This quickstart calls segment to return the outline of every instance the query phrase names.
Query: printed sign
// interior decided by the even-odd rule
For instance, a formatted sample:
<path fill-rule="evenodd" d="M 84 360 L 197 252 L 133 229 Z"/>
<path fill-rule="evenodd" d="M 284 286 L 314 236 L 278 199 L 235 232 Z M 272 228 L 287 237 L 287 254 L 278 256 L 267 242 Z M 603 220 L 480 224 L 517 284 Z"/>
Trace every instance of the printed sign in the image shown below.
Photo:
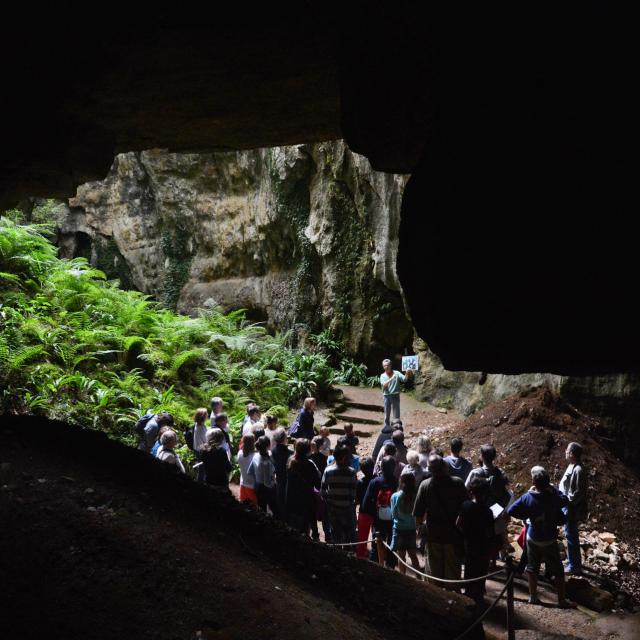
<path fill-rule="evenodd" d="M 402 370 L 405 371 L 410 369 L 416 371 L 419 369 L 418 360 L 418 355 L 412 355 L 410 356 L 402 356 Z"/>

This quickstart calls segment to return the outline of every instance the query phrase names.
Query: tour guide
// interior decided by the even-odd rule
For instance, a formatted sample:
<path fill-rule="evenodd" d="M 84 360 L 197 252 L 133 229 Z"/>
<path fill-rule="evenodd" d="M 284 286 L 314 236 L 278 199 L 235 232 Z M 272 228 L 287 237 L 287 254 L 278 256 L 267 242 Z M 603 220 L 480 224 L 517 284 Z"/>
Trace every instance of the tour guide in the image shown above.
<path fill-rule="evenodd" d="M 384 371 L 380 377 L 380 382 L 382 386 L 384 405 L 384 426 L 383 430 L 390 430 L 391 415 L 393 412 L 393 418 L 400 418 L 400 385 L 404 382 L 406 378 L 413 378 L 413 371 L 408 369 L 405 376 L 402 372 L 393 370 L 391 360 L 385 359 L 382 363 Z"/>

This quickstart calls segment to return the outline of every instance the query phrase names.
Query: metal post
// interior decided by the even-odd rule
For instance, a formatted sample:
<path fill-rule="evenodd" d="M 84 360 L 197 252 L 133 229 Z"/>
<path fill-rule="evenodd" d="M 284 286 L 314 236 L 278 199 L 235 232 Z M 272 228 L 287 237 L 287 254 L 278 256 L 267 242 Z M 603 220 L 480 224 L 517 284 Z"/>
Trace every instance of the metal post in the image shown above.
<path fill-rule="evenodd" d="M 514 578 L 514 574 L 513 561 L 511 556 L 507 556 L 506 564 L 507 574 L 507 605 L 506 609 L 507 617 L 507 640 L 515 640 L 514 613 L 514 586 L 513 582 Z"/>

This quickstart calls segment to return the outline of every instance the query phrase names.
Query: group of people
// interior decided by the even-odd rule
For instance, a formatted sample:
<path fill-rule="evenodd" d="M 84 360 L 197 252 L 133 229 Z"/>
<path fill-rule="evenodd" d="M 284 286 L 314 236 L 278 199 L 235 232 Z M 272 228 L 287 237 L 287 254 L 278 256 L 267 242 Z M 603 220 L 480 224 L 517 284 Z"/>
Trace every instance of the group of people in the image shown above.
<path fill-rule="evenodd" d="M 407 448 L 397 400 L 385 401 L 385 423 L 371 456 L 358 457 L 359 440 L 349 423 L 332 450 L 328 429 L 314 427 L 315 398 L 307 398 L 290 430 L 285 430 L 274 416 L 264 416 L 255 404 L 248 405 L 236 458 L 240 472 L 240 500 L 272 514 L 305 535 L 320 540 L 320 525 L 326 542 L 336 544 L 354 544 L 357 555 L 406 572 L 408 567 L 422 571 L 417 551 L 424 551 L 428 573 L 437 578 L 460 581 L 464 565 L 464 579 L 485 576 L 498 558 L 508 553 L 507 523 L 510 518 L 523 520 L 523 568 L 529 579 L 530 603 L 537 603 L 537 579 L 542 561 L 557 587 L 559 607 L 571 606 L 564 594 L 565 573 L 580 574 L 582 570 L 577 523 L 587 516 L 586 475 L 582 463 L 582 446 L 572 441 L 565 452 L 569 464 L 558 489 L 551 484 L 549 474 L 539 465 L 531 470 L 532 486 L 524 495 L 514 500 L 506 474 L 494 464 L 498 453 L 492 444 L 482 445 L 477 467 L 462 456 L 463 442 L 459 437 L 451 439 L 449 456 L 432 445 L 426 432 L 418 437 L 416 450 Z M 228 491 L 232 460 L 232 443 L 222 399 L 213 397 L 210 412 L 203 408 L 196 410 L 193 427 L 186 432 L 185 439 L 195 453 L 197 480 Z M 175 450 L 178 440 L 170 415 L 159 413 L 146 423 L 140 447 L 184 473 L 184 468 Z M 465 584 L 465 593 L 481 604 L 484 593 L 484 579 Z M 564 524 L 568 548 L 568 563 L 562 565 L 557 540 L 557 528 Z M 381 382 L 384 391 L 399 393 L 398 387 L 384 383 L 398 377 L 387 360 Z M 372 533 L 374 543 L 369 550 L 369 538 Z M 447 586 L 459 590 L 454 582 Z"/>

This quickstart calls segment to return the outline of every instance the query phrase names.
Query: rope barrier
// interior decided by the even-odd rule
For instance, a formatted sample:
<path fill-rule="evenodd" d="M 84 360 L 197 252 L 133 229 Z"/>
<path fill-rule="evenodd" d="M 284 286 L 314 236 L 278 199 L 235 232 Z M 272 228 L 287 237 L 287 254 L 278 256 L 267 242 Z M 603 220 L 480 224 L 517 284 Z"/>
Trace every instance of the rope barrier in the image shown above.
<path fill-rule="evenodd" d="M 325 546 L 333 547 L 337 547 L 356 546 L 362 544 L 368 544 L 372 542 L 375 542 L 375 540 L 368 540 L 366 541 L 355 542 L 349 543 L 325 543 Z"/>
<path fill-rule="evenodd" d="M 409 569 L 415 573 L 431 580 L 446 583 L 451 583 L 462 584 L 475 582 L 495 576 L 504 572 L 502 569 L 482 576 L 468 579 L 459 579 L 455 580 L 439 578 L 417 570 L 406 562 L 396 553 L 392 549 L 384 540 L 383 542 L 384 546 L 403 564 Z"/>
<path fill-rule="evenodd" d="M 513 580 L 515 574 L 511 573 L 508 578 L 504 587 L 500 593 L 493 602 L 473 624 L 469 627 L 461 634 L 454 639 L 456 640 L 460 640 L 465 637 L 468 633 L 484 620 L 484 619 L 495 606 L 498 602 L 503 596 L 505 592 Z"/>

